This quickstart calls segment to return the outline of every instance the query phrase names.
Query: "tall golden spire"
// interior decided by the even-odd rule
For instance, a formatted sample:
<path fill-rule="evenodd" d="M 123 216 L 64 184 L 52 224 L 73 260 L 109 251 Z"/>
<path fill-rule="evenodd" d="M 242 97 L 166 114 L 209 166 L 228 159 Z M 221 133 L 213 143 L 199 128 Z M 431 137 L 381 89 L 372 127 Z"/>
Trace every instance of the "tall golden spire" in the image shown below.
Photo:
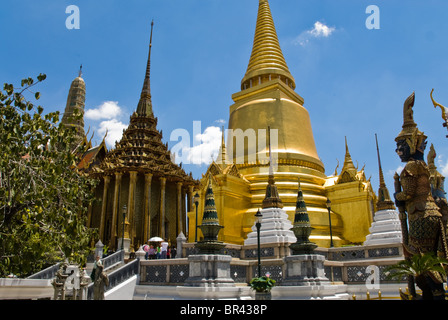
<path fill-rule="evenodd" d="M 221 144 L 216 162 L 221 168 L 225 168 L 225 167 L 227 164 L 227 154 L 225 142 L 225 130 L 223 125 L 222 127 L 222 135 Z"/>
<path fill-rule="evenodd" d="M 259 7 L 253 46 L 252 52 L 247 70 L 242 82 L 242 89 L 248 88 L 274 78 L 279 78 L 293 89 L 295 89 L 295 82 L 289 70 L 280 47 L 274 23 L 269 6 L 268 0 L 259 0 Z"/>
<path fill-rule="evenodd" d="M 148 58 L 146 72 L 143 86 L 139 103 L 137 109 L 137 114 L 144 116 L 148 116 L 153 115 L 151 96 L 150 83 L 150 61 L 151 55 L 152 41 L 153 27 L 154 23 L 152 20 L 151 25 L 151 31 Z"/>
<path fill-rule="evenodd" d="M 377 210 L 395 210 L 394 202 L 391 200 L 388 189 L 387 189 L 384 178 L 382 169 L 380 156 L 377 138 L 377 135 L 375 134 L 376 143 L 378 160 L 379 170 L 379 186 L 378 193 Z"/>

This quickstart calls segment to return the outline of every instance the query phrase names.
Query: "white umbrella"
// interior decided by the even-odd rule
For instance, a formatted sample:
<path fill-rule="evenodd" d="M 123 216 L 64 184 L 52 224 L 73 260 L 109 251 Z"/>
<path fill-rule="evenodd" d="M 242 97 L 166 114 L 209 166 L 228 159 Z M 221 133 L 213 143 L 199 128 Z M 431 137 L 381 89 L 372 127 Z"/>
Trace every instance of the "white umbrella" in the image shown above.
<path fill-rule="evenodd" d="M 153 237 L 148 240 L 150 242 L 160 242 L 165 241 L 161 238 L 159 237 Z"/>

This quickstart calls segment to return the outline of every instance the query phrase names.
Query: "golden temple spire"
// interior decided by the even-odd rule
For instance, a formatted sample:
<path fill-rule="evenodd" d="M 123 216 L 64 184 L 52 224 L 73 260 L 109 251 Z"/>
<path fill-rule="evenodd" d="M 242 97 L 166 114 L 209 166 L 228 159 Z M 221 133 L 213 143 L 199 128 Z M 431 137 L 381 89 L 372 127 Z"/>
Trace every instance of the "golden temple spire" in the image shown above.
<path fill-rule="evenodd" d="M 252 52 L 247 70 L 241 84 L 243 90 L 272 79 L 279 78 L 293 89 L 295 89 L 295 82 L 290 72 L 282 53 L 271 13 L 268 0 L 259 0 L 259 7 L 253 46 Z"/>
<path fill-rule="evenodd" d="M 382 169 L 380 156 L 377 137 L 377 134 L 375 134 L 376 143 L 378 160 L 379 170 L 379 186 L 378 193 L 377 210 L 389 210 L 387 209 L 394 210 L 395 208 L 394 203 L 391 199 L 387 188 L 385 182 Z"/>
<path fill-rule="evenodd" d="M 148 58 L 146 72 L 143 86 L 139 103 L 137 109 L 137 114 L 144 116 L 148 116 L 153 115 L 152 106 L 151 96 L 150 83 L 150 63 L 152 43 L 152 38 L 154 22 L 152 20 L 151 25 L 151 31 Z"/>
<path fill-rule="evenodd" d="M 346 136 L 345 138 L 345 144 L 346 150 L 344 162 L 343 167 L 339 176 L 338 182 L 336 183 L 342 183 L 354 181 L 356 180 L 357 170 L 353 163 L 349 150 Z"/>
<path fill-rule="evenodd" d="M 270 134 L 270 128 L 268 125 L 269 152 L 269 172 L 268 185 L 266 189 L 266 192 L 265 197 L 262 203 L 262 208 L 283 208 L 283 204 L 281 199 L 280 199 L 277 187 L 275 184 L 273 168 L 273 164 L 271 151 Z"/>
<path fill-rule="evenodd" d="M 220 168 L 224 168 L 227 163 L 227 155 L 225 141 L 225 137 L 224 132 L 225 134 L 224 126 L 222 126 L 222 138 L 221 145 L 218 156 L 216 162 L 218 164 L 222 167 Z"/>

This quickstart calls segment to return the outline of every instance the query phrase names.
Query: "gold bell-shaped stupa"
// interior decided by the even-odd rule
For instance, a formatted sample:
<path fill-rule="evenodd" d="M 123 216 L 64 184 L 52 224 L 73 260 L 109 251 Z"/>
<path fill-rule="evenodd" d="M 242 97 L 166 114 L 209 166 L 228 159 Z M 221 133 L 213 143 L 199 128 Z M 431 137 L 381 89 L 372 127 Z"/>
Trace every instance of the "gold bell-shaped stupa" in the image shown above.
<path fill-rule="evenodd" d="M 271 127 L 272 153 L 276 159 L 276 171 L 274 175 L 279 195 L 292 222 L 294 217 L 298 177 L 300 179 L 312 224 L 315 229 L 312 239 L 328 238 L 328 215 L 324 185 L 326 177 L 324 166 L 317 153 L 309 114 L 304 106 L 304 99 L 294 91 L 296 85 L 282 53 L 268 1 L 260 0 L 253 47 L 247 70 L 241 82 L 241 91 L 232 96 L 234 103 L 230 108 L 228 148 L 233 155 L 232 159 L 239 171 L 250 183 L 251 205 L 245 213 L 249 216 L 253 216 L 261 205 L 269 178 L 269 162 L 266 155 L 267 154 L 266 128 Z M 244 139 L 244 153 L 238 151 Z M 336 215 L 333 222 L 336 226 L 339 222 Z"/>

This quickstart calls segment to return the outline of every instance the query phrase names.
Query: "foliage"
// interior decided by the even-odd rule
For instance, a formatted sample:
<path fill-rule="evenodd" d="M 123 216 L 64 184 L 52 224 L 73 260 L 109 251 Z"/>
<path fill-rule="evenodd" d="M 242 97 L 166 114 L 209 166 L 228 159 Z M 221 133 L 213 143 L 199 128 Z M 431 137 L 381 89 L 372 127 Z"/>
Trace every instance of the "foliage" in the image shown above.
<path fill-rule="evenodd" d="M 251 289 L 257 292 L 270 292 L 270 291 L 275 285 L 276 281 L 271 278 L 266 276 L 261 276 L 263 277 L 254 278 L 249 282 Z"/>
<path fill-rule="evenodd" d="M 76 165 L 83 148 L 73 150 L 75 128 L 56 124 L 59 120 L 59 111 L 43 115 L 43 106 L 36 106 L 25 98 L 25 94 L 32 94 L 35 100 L 40 99 L 40 92 L 32 93 L 31 88 L 45 80 L 46 76 L 42 74 L 37 77 L 36 83 L 32 78 L 22 80 L 20 88 L 16 88 L 11 84 L 5 84 L 0 94 L 0 269 L 0 278 L 12 274 L 21 277 L 31 274 L 50 264 L 67 259 L 71 262 L 84 264 L 89 253 L 93 232 L 86 227 L 87 208 L 93 199 L 91 190 L 96 182 L 77 170 Z"/>
<path fill-rule="evenodd" d="M 412 256 L 410 260 L 403 260 L 394 265 L 392 265 L 386 269 L 392 272 L 388 274 L 388 278 L 401 278 L 409 275 L 417 277 L 428 273 L 434 271 L 446 276 L 446 272 L 443 265 L 447 265 L 448 261 L 444 258 L 435 256 L 432 254 L 423 254 L 421 255 L 417 254 Z"/>
<path fill-rule="evenodd" d="M 444 258 L 436 256 L 430 252 L 426 254 L 418 254 L 414 255 L 409 259 L 403 260 L 394 265 L 391 266 L 385 269 L 390 272 L 387 276 L 388 279 L 400 279 L 411 276 L 415 278 L 416 284 L 419 286 L 423 293 L 423 297 L 431 296 L 431 288 L 428 286 L 426 278 L 430 273 L 437 273 L 446 278 L 446 272 L 445 268 L 448 264 L 448 260 Z"/>

